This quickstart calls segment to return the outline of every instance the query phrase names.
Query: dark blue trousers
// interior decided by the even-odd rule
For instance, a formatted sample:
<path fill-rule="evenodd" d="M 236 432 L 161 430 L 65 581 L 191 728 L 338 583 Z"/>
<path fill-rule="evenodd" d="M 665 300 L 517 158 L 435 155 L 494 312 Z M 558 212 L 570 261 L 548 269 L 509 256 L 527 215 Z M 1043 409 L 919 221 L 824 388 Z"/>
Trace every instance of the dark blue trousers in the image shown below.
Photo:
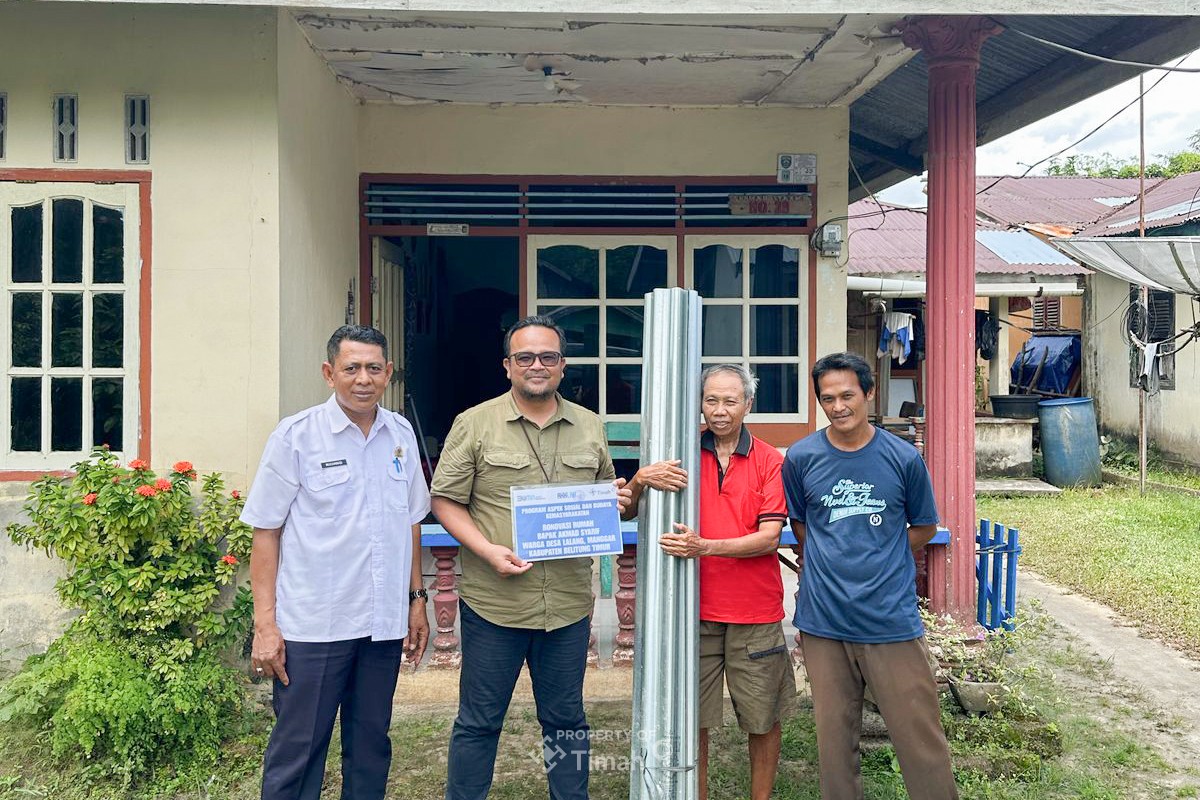
<path fill-rule="evenodd" d="M 285 641 L 286 668 L 290 685 L 274 681 L 273 704 L 276 720 L 264 757 L 262 800 L 319 800 L 327 755 L 335 718 L 340 708 L 342 753 L 342 800 L 380 800 L 384 797 L 391 757 L 391 744 L 388 736 L 394 696 L 402 654 L 403 640 L 375 641 L 364 639 L 317 643 Z"/>
<path fill-rule="evenodd" d="M 449 748 L 446 800 L 484 800 L 491 788 L 499 736 L 522 664 L 528 662 L 539 721 L 543 732 L 543 758 L 552 800 L 588 800 L 589 739 L 582 698 L 590 624 L 589 618 L 553 631 L 505 627 L 490 623 L 460 601 L 462 654 L 459 711 L 453 727 Z"/>

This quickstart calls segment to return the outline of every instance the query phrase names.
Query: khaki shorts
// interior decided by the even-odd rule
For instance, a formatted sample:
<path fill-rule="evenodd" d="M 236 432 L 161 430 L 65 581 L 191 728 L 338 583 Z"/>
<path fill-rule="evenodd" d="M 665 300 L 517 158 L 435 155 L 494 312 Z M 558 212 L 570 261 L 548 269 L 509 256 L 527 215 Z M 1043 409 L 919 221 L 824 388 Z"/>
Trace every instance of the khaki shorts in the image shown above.
<path fill-rule="evenodd" d="M 723 714 L 722 679 L 724 674 L 740 729 L 750 734 L 765 734 L 794 709 L 796 696 L 794 671 L 781 623 L 741 624 L 700 621 L 699 651 L 699 723 L 701 728 L 721 727 Z"/>

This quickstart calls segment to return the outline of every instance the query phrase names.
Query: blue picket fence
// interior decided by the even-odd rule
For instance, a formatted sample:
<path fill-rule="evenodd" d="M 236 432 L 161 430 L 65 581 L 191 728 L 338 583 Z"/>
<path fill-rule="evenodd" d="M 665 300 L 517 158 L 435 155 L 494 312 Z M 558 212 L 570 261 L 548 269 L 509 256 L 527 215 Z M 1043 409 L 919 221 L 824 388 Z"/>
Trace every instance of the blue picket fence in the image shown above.
<path fill-rule="evenodd" d="M 976 564 L 977 586 L 977 622 L 987 630 L 1012 630 L 1016 603 L 1017 558 L 1021 551 L 1019 544 L 1019 530 L 982 518 L 976 539 L 978 544 Z"/>

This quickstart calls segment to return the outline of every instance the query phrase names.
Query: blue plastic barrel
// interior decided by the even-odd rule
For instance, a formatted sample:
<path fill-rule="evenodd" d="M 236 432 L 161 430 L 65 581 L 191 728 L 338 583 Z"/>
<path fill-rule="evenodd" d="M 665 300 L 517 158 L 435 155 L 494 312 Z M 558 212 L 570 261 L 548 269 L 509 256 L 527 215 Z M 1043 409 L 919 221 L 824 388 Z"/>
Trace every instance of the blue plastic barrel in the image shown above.
<path fill-rule="evenodd" d="M 1038 410 L 1045 477 L 1048 482 L 1058 487 L 1099 486 L 1102 479 L 1099 440 L 1093 402 L 1091 398 L 1065 398 L 1040 401 Z"/>

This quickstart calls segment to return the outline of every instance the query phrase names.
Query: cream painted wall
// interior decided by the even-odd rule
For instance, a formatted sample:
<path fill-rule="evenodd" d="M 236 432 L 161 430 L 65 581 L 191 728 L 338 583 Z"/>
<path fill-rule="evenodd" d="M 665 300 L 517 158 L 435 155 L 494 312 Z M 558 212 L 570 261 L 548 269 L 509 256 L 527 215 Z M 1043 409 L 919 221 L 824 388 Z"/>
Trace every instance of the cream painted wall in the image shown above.
<path fill-rule="evenodd" d="M 148 169 L 153 173 L 152 452 L 155 468 L 186 458 L 203 470 L 224 470 L 235 484 L 244 486 L 279 410 L 279 259 L 278 134 L 276 128 L 276 12 L 270 9 L 59 3 L 0 3 L 0 90 L 9 93 L 8 152 L 0 167 Z M 130 167 L 123 162 L 123 94 L 148 93 L 151 98 L 151 164 Z M 51 161 L 51 94 L 59 91 L 79 94 L 79 163 L 58 165 Z"/>
<path fill-rule="evenodd" d="M 287 415 L 324 400 L 330 393 L 319 372 L 325 346 L 331 332 L 345 321 L 346 298 L 350 280 L 358 283 L 357 104 L 313 50 L 292 17 L 281 10 L 278 28 L 278 97 L 279 123 L 280 327 L 286 334 L 280 339 L 280 415 Z"/>
<path fill-rule="evenodd" d="M 1085 317 L 1093 327 L 1084 335 L 1085 391 L 1095 398 L 1101 428 L 1135 438 L 1138 431 L 1138 391 L 1129 387 L 1129 352 L 1121 333 L 1121 311 L 1128 302 L 1129 284 L 1102 273 L 1088 277 L 1085 298 Z M 1176 355 L 1176 389 L 1164 390 L 1147 398 L 1147 428 L 1150 440 L 1164 451 L 1195 465 L 1200 465 L 1200 347 L 1192 345 Z M 1191 323 L 1191 299 L 1180 294 L 1176 299 L 1176 329 Z"/>
<path fill-rule="evenodd" d="M 713 175 L 773 175 L 778 152 L 813 152 L 818 156 L 818 222 L 847 214 L 848 111 L 844 108 L 820 109 L 658 108 L 601 107 L 597 108 L 446 106 L 366 106 L 362 110 L 360 165 L 363 172 L 477 174 L 702 176 Z M 845 349 L 845 270 L 830 259 L 817 260 L 817 356 Z"/>

